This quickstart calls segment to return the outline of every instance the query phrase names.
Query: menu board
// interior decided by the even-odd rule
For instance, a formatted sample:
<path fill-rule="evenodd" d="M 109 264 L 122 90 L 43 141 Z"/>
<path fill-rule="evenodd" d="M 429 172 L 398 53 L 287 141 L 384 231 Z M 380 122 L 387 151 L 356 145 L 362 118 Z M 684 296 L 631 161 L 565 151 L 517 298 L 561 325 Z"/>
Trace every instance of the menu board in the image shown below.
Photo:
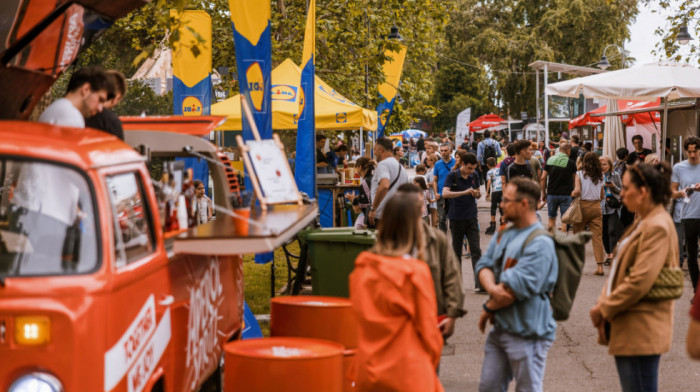
<path fill-rule="evenodd" d="M 263 204 L 272 204 L 295 203 L 300 202 L 300 197 L 294 177 L 284 153 L 282 145 L 277 135 L 273 135 L 273 139 L 257 140 L 248 140 L 243 144 L 242 139 L 238 141 L 244 154 L 244 160 L 253 176 L 252 181 L 258 197 Z"/>

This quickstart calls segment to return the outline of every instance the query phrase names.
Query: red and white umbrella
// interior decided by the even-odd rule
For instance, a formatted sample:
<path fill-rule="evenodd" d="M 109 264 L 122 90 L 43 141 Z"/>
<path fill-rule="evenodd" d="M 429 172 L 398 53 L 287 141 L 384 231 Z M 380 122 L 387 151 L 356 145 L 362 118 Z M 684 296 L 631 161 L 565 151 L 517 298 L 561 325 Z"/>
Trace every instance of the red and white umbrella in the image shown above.
<path fill-rule="evenodd" d="M 492 113 L 491 114 L 483 115 L 473 121 L 469 123 L 470 131 L 473 132 L 483 132 L 487 130 L 493 130 L 504 129 L 502 123 L 507 122 L 499 116 Z"/>

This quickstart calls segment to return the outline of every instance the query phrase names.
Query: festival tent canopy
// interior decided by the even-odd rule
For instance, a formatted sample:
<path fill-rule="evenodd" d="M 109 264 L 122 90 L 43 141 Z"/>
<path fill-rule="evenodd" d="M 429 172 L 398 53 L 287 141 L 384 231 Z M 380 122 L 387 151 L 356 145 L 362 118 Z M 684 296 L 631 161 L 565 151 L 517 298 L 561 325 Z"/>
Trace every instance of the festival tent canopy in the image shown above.
<path fill-rule="evenodd" d="M 582 93 L 587 98 L 622 99 L 632 99 L 650 101 L 654 101 L 658 98 L 664 98 L 664 117 L 661 140 L 665 140 L 667 131 L 668 118 L 667 114 L 668 106 L 668 101 L 683 98 L 700 98 L 700 70 L 690 65 L 666 61 L 636 67 L 583 77 L 547 85 L 545 92 L 548 95 L 555 95 L 578 98 Z M 661 157 L 665 158 L 665 149 L 661 148 Z"/>
<path fill-rule="evenodd" d="M 604 105 L 581 115 L 569 121 L 569 129 L 587 125 L 601 124 L 606 122 L 606 116 L 600 114 L 609 112 L 626 111 L 656 107 L 659 105 L 659 98 L 655 102 L 651 102 L 631 100 L 616 100 L 618 109 L 613 111 L 608 110 L 608 105 Z M 630 114 L 620 115 L 623 124 L 629 125 L 633 122 L 641 124 L 660 122 L 660 113 L 657 111 L 651 112 Z"/>
<path fill-rule="evenodd" d="M 687 97 L 700 97 L 700 71 L 691 65 L 671 62 L 664 61 L 636 67 L 618 70 L 564 81 L 547 85 L 546 94 L 577 98 L 582 94 L 588 98 L 619 99 L 629 99 L 649 101 L 653 101 L 660 97 L 664 97 L 670 100 Z"/>
<path fill-rule="evenodd" d="M 364 109 L 344 97 L 317 76 L 315 80 L 316 88 L 315 96 L 316 128 L 326 130 L 345 130 L 361 128 L 372 131 L 377 129 L 377 114 L 375 110 Z M 301 96 L 300 84 L 301 70 L 292 60 L 287 59 L 273 70 L 271 76 L 272 92 L 271 97 L 273 130 L 297 130 L 297 121 Z M 242 130 L 241 115 L 240 94 L 217 103 L 211 106 L 211 115 L 219 115 L 229 117 L 217 130 Z"/>
<path fill-rule="evenodd" d="M 491 114 L 483 115 L 473 121 L 469 123 L 469 128 L 471 132 L 481 133 L 487 130 L 496 130 L 505 129 L 508 127 L 502 124 L 508 122 L 499 116 L 492 113 Z"/>

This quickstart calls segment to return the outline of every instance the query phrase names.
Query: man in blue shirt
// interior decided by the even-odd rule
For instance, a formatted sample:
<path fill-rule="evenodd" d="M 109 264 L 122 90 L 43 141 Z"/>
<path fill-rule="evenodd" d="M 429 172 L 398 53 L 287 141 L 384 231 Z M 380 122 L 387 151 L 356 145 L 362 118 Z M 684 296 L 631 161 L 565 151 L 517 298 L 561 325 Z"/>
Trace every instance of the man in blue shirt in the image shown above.
<path fill-rule="evenodd" d="M 445 205 L 445 201 L 442 196 L 443 185 L 447 176 L 455 165 L 455 160 L 451 155 L 451 149 L 450 144 L 446 143 L 440 146 L 439 151 L 443 159 L 435 163 L 434 170 L 434 179 L 433 183 L 434 191 L 436 195 L 438 215 L 439 215 L 439 229 L 446 233 L 447 230 Z"/>
<path fill-rule="evenodd" d="M 688 159 L 677 164 L 673 167 L 671 185 L 673 199 L 681 199 L 677 202 L 682 203 L 681 212 L 681 222 L 684 228 L 687 253 L 687 265 L 694 291 L 696 291 L 700 273 L 698 265 L 698 240 L 700 236 L 700 191 L 700 156 L 700 138 L 691 135 L 684 142 L 684 149 Z"/>
<path fill-rule="evenodd" d="M 479 329 L 484 332 L 488 320 L 494 325 L 486 339 L 479 391 L 505 391 L 513 377 L 516 382 L 516 390 L 541 391 L 548 351 L 555 337 L 556 323 L 553 317 L 548 294 L 554 290 L 558 274 L 558 267 L 553 240 L 548 236 L 540 235 L 532 239 L 523 250 L 522 245 L 534 230 L 543 228 L 536 215 L 536 209 L 540 194 L 540 187 L 535 181 L 525 178 L 515 178 L 504 187 L 502 201 L 503 215 L 513 224 L 492 239 L 487 251 L 476 267 L 476 272 L 483 287 L 491 297 L 483 306 L 484 310 L 479 321 Z"/>
<path fill-rule="evenodd" d="M 480 188 L 479 176 L 476 171 L 477 165 L 476 155 L 460 149 L 457 153 L 461 165 L 447 175 L 442 190 L 443 198 L 451 200 L 448 215 L 452 237 L 452 246 L 461 265 L 464 237 L 467 236 L 473 269 L 481 256 L 479 227 L 477 216 L 477 206 L 476 201 L 480 196 Z M 475 291 L 482 291 L 475 276 L 475 280 Z"/>

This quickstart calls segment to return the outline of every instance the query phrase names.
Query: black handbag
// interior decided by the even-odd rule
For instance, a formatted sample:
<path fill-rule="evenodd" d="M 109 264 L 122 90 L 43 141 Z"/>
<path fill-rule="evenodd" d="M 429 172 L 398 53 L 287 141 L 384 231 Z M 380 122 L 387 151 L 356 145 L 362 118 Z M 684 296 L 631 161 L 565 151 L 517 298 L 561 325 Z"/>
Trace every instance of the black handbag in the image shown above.
<path fill-rule="evenodd" d="M 612 195 L 607 195 L 605 201 L 606 205 L 610 208 L 613 209 L 617 209 L 621 207 L 622 205 L 621 201 Z"/>

